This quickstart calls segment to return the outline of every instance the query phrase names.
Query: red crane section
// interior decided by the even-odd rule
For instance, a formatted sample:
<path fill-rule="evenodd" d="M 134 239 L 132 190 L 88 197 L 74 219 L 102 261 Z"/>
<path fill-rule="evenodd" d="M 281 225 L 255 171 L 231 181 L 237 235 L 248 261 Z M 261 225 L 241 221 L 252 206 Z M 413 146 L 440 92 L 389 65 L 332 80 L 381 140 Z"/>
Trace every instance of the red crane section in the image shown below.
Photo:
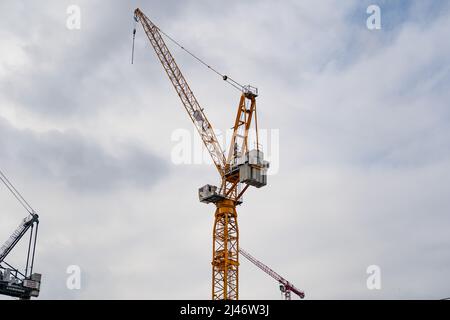
<path fill-rule="evenodd" d="M 252 256 L 240 247 L 239 251 L 244 257 L 259 268 L 274 279 L 279 282 L 281 292 L 283 293 L 286 300 L 291 300 L 291 292 L 296 293 L 294 294 L 298 295 L 302 300 L 305 296 L 304 292 L 298 289 L 292 284 L 287 280 L 281 276 L 276 272 Z"/>

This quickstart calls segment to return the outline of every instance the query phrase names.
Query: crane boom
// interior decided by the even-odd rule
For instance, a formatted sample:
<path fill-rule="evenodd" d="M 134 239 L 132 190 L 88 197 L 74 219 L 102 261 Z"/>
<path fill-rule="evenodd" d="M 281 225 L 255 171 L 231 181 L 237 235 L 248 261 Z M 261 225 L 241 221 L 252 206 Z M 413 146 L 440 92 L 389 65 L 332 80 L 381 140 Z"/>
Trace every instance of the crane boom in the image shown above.
<path fill-rule="evenodd" d="M 30 215 L 23 219 L 17 228 L 7 241 L 0 247 L 0 263 L 2 262 L 14 247 L 33 224 L 37 220 L 36 215 Z"/>
<path fill-rule="evenodd" d="M 290 292 L 293 292 L 301 298 L 303 299 L 305 295 L 304 292 L 298 289 L 292 284 L 269 267 L 264 264 L 252 256 L 247 252 L 240 247 L 239 252 L 248 260 L 267 274 L 280 283 L 280 290 L 284 293 L 286 300 L 290 300 Z"/>
<path fill-rule="evenodd" d="M 135 9 L 135 20 L 140 22 L 158 57 L 191 119 L 199 133 L 204 144 L 208 150 L 213 161 L 221 176 L 223 176 L 226 162 L 225 156 L 214 132 L 213 128 L 204 113 L 192 91 L 164 41 L 158 27 L 139 9 Z"/>

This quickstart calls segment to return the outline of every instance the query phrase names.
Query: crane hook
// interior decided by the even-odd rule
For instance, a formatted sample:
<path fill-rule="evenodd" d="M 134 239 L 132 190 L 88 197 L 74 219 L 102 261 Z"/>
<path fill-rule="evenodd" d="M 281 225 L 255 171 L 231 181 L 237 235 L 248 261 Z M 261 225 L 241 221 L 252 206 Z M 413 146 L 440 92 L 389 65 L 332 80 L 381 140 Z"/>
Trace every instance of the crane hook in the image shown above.
<path fill-rule="evenodd" d="M 134 18 L 135 22 L 133 32 L 132 50 L 132 55 L 131 64 L 135 63 L 134 62 L 134 54 L 135 42 L 136 32 L 136 28 L 138 20 L 137 16 L 135 14 Z"/>

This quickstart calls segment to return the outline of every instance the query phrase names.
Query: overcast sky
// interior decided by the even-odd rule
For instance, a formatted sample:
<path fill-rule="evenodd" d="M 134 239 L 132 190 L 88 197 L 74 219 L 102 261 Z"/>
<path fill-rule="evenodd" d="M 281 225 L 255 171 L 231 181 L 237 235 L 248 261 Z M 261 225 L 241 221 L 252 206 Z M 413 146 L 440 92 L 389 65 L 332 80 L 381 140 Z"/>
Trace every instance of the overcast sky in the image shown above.
<path fill-rule="evenodd" d="M 141 27 L 137 31 L 135 65 L 130 64 L 134 8 L 139 7 L 160 27 L 213 66 L 242 83 L 259 87 L 258 118 L 260 127 L 280 133 L 268 154 L 278 169 L 270 175 L 266 188 L 248 190 L 244 204 L 238 208 L 241 246 L 305 291 L 308 299 L 444 298 L 450 295 L 450 195 L 450 41 L 450 4 L 446 1 L 365 1 L 349 0 L 293 1 L 169 1 L 120 1 L 116 0 L 64 1 L 0 0 L 0 166 L 41 216 L 35 271 L 43 274 L 41 299 L 210 299 L 213 206 L 198 203 L 197 189 L 207 183 L 217 184 L 219 178 L 213 166 L 206 164 L 174 164 L 171 157 L 175 144 L 171 136 L 179 128 L 194 133 L 194 129 Z M 213 127 L 224 131 L 233 125 L 239 93 L 178 48 L 168 43 Z M 244 259 L 240 269 L 240 299 L 280 299 L 277 283 Z M 4 187 L 0 189 L 0 241 L 6 240 L 26 213 Z M 77 265 L 82 269 L 81 290 L 66 289 L 67 266 Z M 373 3 L 381 7 L 381 30 L 368 30 L 366 8 Z M 382 290 L 368 290 L 366 268 L 371 265 L 380 266 Z M 67 29 L 67 7 L 73 3 L 81 8 L 81 29 Z M 26 254 L 20 246 L 11 256 L 11 262 L 20 263 Z"/>

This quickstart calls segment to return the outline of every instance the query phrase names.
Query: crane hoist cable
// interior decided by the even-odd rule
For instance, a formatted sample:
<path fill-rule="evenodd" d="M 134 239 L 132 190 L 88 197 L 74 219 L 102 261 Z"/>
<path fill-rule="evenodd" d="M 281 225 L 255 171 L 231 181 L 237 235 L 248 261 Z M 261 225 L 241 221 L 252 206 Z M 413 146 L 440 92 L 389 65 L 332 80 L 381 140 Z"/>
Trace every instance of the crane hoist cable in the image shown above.
<path fill-rule="evenodd" d="M 133 34 L 132 49 L 132 53 L 131 64 L 135 63 L 134 62 L 134 58 L 135 44 L 136 30 L 137 26 L 137 22 L 138 22 L 135 17 L 134 19 L 134 23 Z"/>
<path fill-rule="evenodd" d="M 0 169 L 0 179 L 7 188 L 25 209 L 28 213 L 33 214 L 35 213 L 35 211 L 31 206 L 23 197 L 20 193 L 14 186 L 2 171 Z"/>
<path fill-rule="evenodd" d="M 200 58 L 189 50 L 187 49 L 181 44 L 172 37 L 162 30 L 159 27 L 155 26 L 162 35 L 163 35 L 173 43 L 203 65 L 210 70 L 221 77 L 225 81 L 233 87 L 239 91 L 244 92 L 245 86 L 239 83 L 227 75 L 223 74 Z M 132 65 L 134 61 L 134 50 L 136 30 L 137 21 L 135 16 L 134 20 L 135 22 L 133 31 L 133 35 L 132 56 Z"/>

